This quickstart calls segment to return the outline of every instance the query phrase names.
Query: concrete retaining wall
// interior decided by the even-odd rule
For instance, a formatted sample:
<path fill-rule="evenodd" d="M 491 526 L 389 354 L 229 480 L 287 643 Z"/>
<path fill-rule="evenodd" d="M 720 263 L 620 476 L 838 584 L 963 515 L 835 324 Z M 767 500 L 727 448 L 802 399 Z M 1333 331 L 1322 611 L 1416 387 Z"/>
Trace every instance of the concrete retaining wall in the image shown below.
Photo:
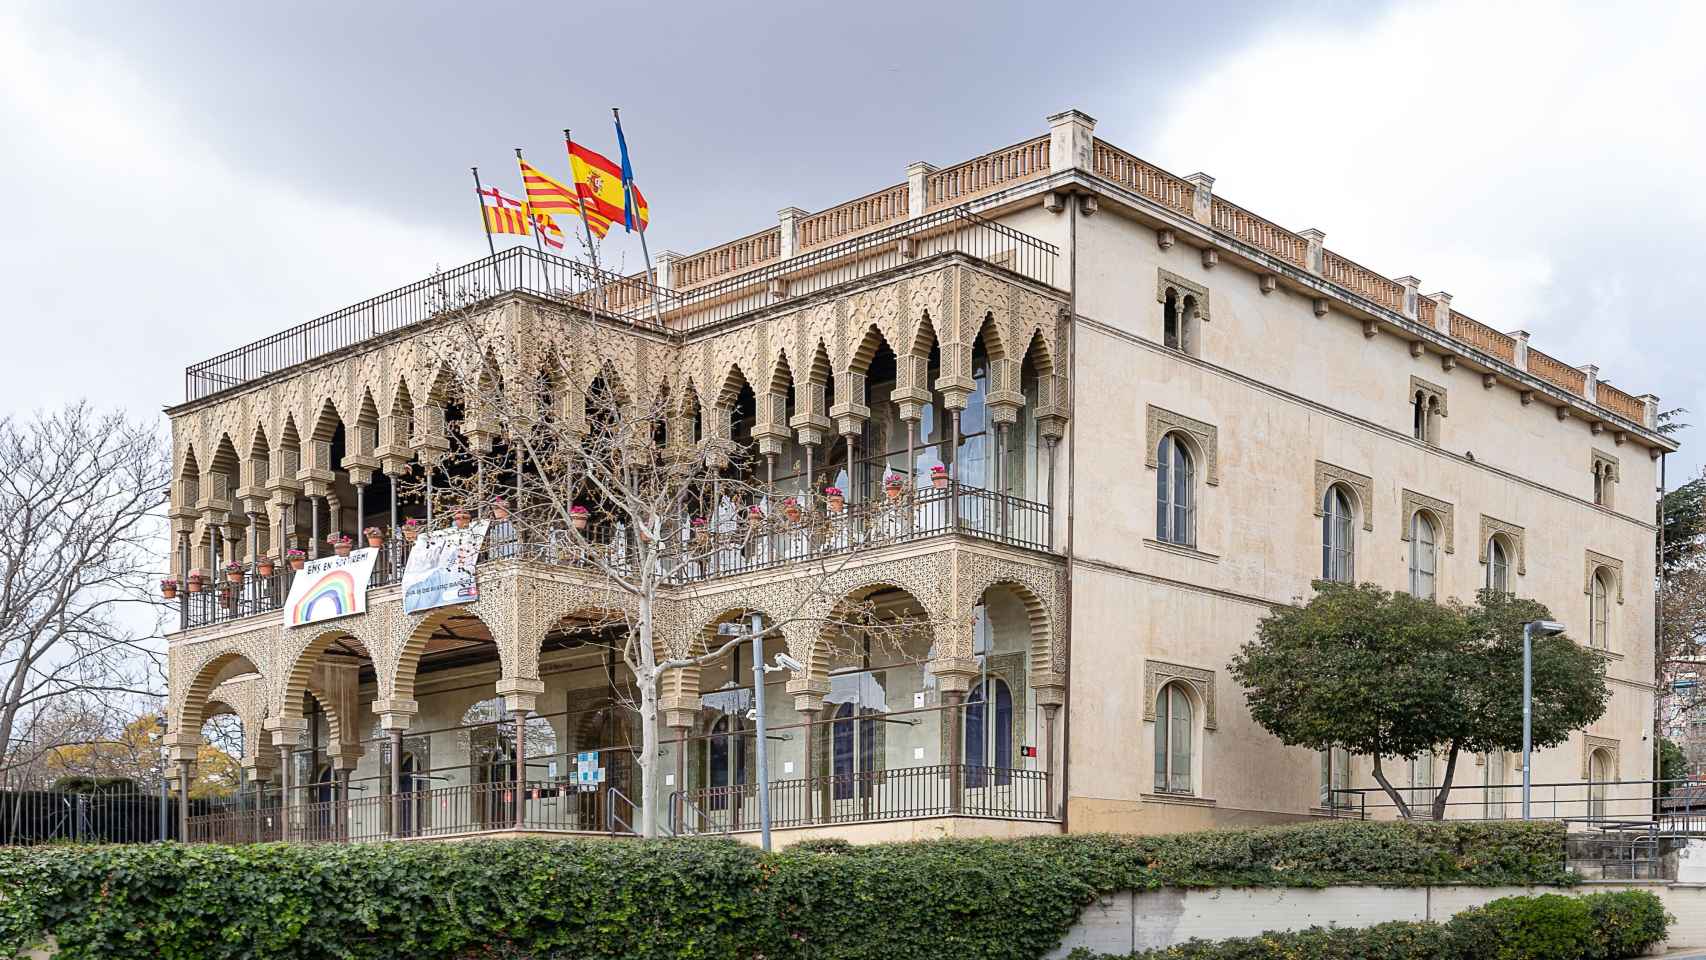
<path fill-rule="evenodd" d="M 1563 891 L 1553 888 L 1485 887 L 1415 887 L 1403 888 L 1348 886 L 1313 889 L 1238 888 L 1186 889 L 1115 893 L 1087 907 L 1052 958 L 1062 958 L 1079 946 L 1103 953 L 1119 953 L 1174 945 L 1193 938 L 1214 939 L 1255 935 L 1267 931 L 1301 930 L 1312 926 L 1362 927 L 1390 921 L 1444 921 L 1459 911 L 1505 896 Z M 1668 947 L 1706 947 L 1706 884 L 1596 883 L 1581 884 L 1574 892 L 1639 889 L 1658 894 L 1676 920 Z"/>

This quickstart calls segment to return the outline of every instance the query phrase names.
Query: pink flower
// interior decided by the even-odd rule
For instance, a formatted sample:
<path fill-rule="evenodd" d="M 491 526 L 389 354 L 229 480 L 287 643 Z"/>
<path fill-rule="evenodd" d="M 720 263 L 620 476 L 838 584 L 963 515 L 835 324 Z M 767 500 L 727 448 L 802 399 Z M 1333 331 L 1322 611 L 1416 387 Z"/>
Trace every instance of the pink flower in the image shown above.
<path fill-rule="evenodd" d="M 843 492 L 837 487 L 832 485 L 824 488 L 823 492 L 826 497 L 834 498 L 843 497 Z"/>

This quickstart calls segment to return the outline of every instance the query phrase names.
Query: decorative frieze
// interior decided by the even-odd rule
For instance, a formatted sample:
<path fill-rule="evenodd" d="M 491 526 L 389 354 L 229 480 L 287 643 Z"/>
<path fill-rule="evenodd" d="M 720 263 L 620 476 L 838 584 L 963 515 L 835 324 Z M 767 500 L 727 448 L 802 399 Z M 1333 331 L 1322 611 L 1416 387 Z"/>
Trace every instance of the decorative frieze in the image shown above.
<path fill-rule="evenodd" d="M 1335 485 L 1341 485 L 1351 492 L 1362 518 L 1362 527 L 1367 532 L 1374 531 L 1372 481 L 1369 476 L 1319 460 L 1315 463 L 1313 514 L 1318 517 L 1325 516 L 1324 503 L 1328 490 Z"/>
<path fill-rule="evenodd" d="M 1144 685 L 1144 720 L 1152 722 L 1156 720 L 1156 702 L 1162 688 L 1169 682 L 1180 681 L 1188 683 L 1203 706 L 1204 730 L 1213 730 L 1217 728 L 1215 697 L 1215 671 L 1152 659 L 1145 662 Z"/>
<path fill-rule="evenodd" d="M 1490 562 L 1490 544 L 1494 536 L 1501 536 L 1508 542 L 1515 559 L 1515 570 L 1518 575 L 1526 575 L 1526 551 L 1525 532 L 1524 527 L 1482 514 L 1480 518 L 1478 561 L 1483 564 Z"/>
<path fill-rule="evenodd" d="M 1185 435 L 1205 465 L 1206 484 L 1217 485 L 1219 480 L 1217 443 L 1218 431 L 1217 426 L 1150 404 L 1146 409 L 1146 432 L 1147 446 L 1145 462 L 1149 468 L 1158 468 L 1157 451 L 1161 438 L 1171 431 Z"/>
<path fill-rule="evenodd" d="M 1594 577 L 1598 571 L 1605 570 L 1610 576 L 1615 586 L 1617 602 L 1621 604 L 1624 600 L 1623 569 L 1623 561 L 1591 549 L 1586 551 L 1584 585 L 1584 593 L 1591 595 Z"/>
<path fill-rule="evenodd" d="M 1404 488 L 1401 499 L 1401 539 L 1407 541 L 1411 539 L 1410 533 L 1412 518 L 1417 511 L 1425 510 L 1434 515 L 1441 526 L 1441 545 L 1445 553 L 1450 554 L 1455 551 L 1454 534 L 1454 507 L 1451 503 Z"/>

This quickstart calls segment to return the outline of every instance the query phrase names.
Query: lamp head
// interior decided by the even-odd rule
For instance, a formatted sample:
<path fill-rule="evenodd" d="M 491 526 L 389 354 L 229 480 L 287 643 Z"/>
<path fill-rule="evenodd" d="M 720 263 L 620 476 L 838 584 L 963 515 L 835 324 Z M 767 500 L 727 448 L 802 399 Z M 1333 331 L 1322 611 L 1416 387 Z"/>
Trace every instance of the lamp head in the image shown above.
<path fill-rule="evenodd" d="M 1566 629 L 1564 625 L 1555 621 L 1545 620 L 1529 621 L 1526 626 L 1531 629 L 1533 636 L 1552 636 L 1564 633 Z"/>

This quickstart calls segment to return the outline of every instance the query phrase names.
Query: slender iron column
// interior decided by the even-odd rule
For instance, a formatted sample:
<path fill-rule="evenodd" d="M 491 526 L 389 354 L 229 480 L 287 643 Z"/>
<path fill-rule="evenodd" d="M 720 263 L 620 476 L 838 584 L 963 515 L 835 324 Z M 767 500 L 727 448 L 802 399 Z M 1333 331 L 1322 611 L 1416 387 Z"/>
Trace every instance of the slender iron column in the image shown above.
<path fill-rule="evenodd" d="M 525 823 L 526 801 L 526 712 L 520 709 L 513 711 L 515 727 L 515 798 L 514 823 L 516 831 L 523 829 Z"/>

